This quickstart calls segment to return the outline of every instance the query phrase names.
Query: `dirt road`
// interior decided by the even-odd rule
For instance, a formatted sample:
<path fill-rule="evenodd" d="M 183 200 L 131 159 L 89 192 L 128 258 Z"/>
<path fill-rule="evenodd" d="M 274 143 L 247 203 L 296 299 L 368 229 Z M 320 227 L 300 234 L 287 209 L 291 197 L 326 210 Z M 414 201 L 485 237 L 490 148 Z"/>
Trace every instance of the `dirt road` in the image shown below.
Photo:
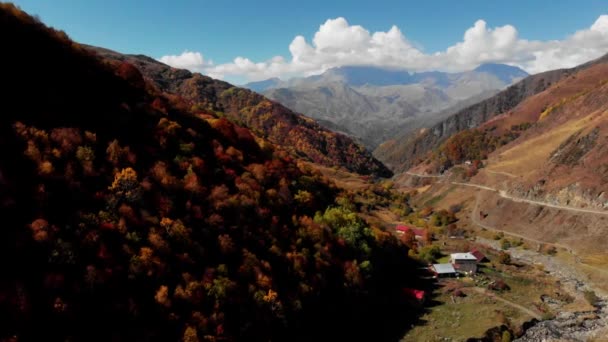
<path fill-rule="evenodd" d="M 474 291 L 492 298 L 493 299 L 500 301 L 512 307 L 525 313 L 530 316 L 535 318 L 541 321 L 542 318 L 540 314 L 532 310 L 521 305 L 501 297 L 493 293 L 486 289 L 477 287 L 469 288 Z"/>
<path fill-rule="evenodd" d="M 557 209 L 577 212 L 600 215 L 604 215 L 608 216 L 608 211 L 604 210 L 591 209 L 579 208 L 567 206 L 558 205 L 545 202 L 526 199 L 509 195 L 505 190 L 501 190 L 479 184 L 469 183 L 455 182 L 451 182 L 451 184 L 476 188 L 489 191 L 496 192 L 501 197 L 515 202 L 522 203 L 526 203 L 535 205 L 548 207 Z"/>

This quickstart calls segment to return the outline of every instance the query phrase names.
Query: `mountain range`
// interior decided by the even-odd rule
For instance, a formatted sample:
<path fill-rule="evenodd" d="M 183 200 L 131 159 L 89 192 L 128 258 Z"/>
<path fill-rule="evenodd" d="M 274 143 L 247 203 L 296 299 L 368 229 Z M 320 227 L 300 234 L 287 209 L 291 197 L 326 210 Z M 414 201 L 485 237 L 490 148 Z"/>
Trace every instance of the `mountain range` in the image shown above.
<path fill-rule="evenodd" d="M 516 67 L 498 64 L 484 64 L 471 71 L 458 73 L 449 73 L 436 71 L 412 73 L 406 71 L 364 66 L 349 66 L 330 69 L 322 74 L 303 78 L 295 78 L 285 81 L 274 79 L 251 83 L 245 86 L 281 103 L 295 111 L 303 113 L 317 120 L 328 128 L 346 133 L 359 140 L 372 150 L 380 144 L 398 134 L 410 131 L 445 117 L 439 113 L 449 112 L 451 108 L 461 108 L 463 102 L 473 98 L 480 100 L 490 96 L 509 85 L 527 76 L 526 72 Z"/>

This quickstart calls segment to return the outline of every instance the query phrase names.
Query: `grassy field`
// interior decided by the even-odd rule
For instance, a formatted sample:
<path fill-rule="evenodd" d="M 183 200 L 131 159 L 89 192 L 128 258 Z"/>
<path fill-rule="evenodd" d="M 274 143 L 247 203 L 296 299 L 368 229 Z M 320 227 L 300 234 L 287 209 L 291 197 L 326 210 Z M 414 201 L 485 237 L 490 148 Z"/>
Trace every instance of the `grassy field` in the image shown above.
<path fill-rule="evenodd" d="M 511 308 L 498 306 L 493 303 L 493 300 L 481 294 L 471 292 L 467 297 L 461 298 L 457 298 L 452 302 L 450 295 L 442 294 L 435 299 L 442 304 L 429 309 L 431 311 L 422 317 L 424 324 L 416 326 L 402 339 L 403 342 L 430 341 L 443 341 L 443 338 L 449 336 L 454 341 L 463 341 L 470 337 L 481 336 L 488 329 L 499 324 L 501 316 L 497 310 L 503 309 L 510 312 Z"/>
<path fill-rule="evenodd" d="M 446 279 L 440 280 L 438 289 L 428 312 L 421 317 L 421 324 L 413 327 L 401 341 L 443 341 L 443 337 L 448 337 L 453 341 L 464 341 L 471 337 L 481 337 L 488 329 L 508 323 L 516 327 L 533 318 L 549 318 L 555 314 L 554 309 L 542 303 L 541 296 L 546 295 L 567 302 L 571 300 L 560 287 L 558 283 L 541 269 L 528 265 L 504 265 L 497 263 L 497 251 L 485 249 L 466 239 L 441 239 L 435 243 L 442 245 L 442 252 L 447 255 L 452 252 L 469 250 L 473 248 L 480 248 L 491 260 L 482 264 L 479 274 L 472 278 Z M 510 289 L 499 291 L 488 290 L 488 284 L 497 281 L 503 281 Z M 464 293 L 465 297 L 452 296 L 454 288 Z M 449 258 L 445 255 L 437 262 L 444 262 Z"/>

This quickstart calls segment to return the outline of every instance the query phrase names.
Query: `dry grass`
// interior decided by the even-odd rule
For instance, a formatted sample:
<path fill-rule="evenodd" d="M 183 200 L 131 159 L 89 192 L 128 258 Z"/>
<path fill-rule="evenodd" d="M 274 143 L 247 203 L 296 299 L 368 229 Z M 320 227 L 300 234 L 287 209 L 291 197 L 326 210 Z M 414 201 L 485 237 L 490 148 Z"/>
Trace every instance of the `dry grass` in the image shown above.
<path fill-rule="evenodd" d="M 560 291 L 554 280 L 550 278 L 540 271 L 536 271 L 531 267 L 518 270 L 514 269 L 508 270 L 504 269 L 500 270 L 488 269 L 491 277 L 503 279 L 512 289 L 501 293 L 488 293 L 484 290 L 473 290 L 474 282 L 467 277 L 460 280 L 443 280 L 444 288 L 439 290 L 436 300 L 442 304 L 430 308 L 428 313 L 422 316 L 423 325 L 416 326 L 406 334 L 402 341 L 441 341 L 445 337 L 449 337 L 451 341 L 464 341 L 471 337 L 481 337 L 488 329 L 504 324 L 508 321 L 517 326 L 533 318 L 528 313 L 517 307 L 519 305 L 538 314 L 543 314 L 537 310 L 541 305 L 540 297 L 542 294 L 553 293 Z M 444 289 L 461 287 L 466 294 L 466 298 L 453 297 Z M 506 302 L 493 297 L 503 298 Z"/>
<path fill-rule="evenodd" d="M 380 226 L 391 227 L 396 224 L 401 222 L 401 217 L 389 209 L 382 208 L 382 209 L 373 210 L 370 214 L 364 217 L 367 221 L 371 223 L 375 223 Z"/>
<path fill-rule="evenodd" d="M 337 186 L 346 190 L 359 190 L 368 188 L 371 184 L 365 177 L 358 174 L 349 172 L 344 170 L 327 167 L 317 164 L 305 163 L 315 169 L 319 170 L 322 174 L 330 179 L 335 182 Z"/>
<path fill-rule="evenodd" d="M 559 147 L 559 145 L 571 135 L 589 125 L 589 122 L 583 118 L 578 120 L 571 121 L 564 124 L 541 135 L 536 136 L 522 142 L 502 152 L 497 156 L 493 157 L 490 163 L 492 170 L 520 175 L 530 174 L 543 167 L 552 152 Z"/>
<path fill-rule="evenodd" d="M 421 319 L 427 323 L 423 325 L 416 326 L 406 334 L 402 340 L 403 342 L 412 341 L 443 341 L 443 337 L 449 337 L 453 341 L 464 341 L 468 338 L 473 337 L 481 337 L 488 329 L 501 324 L 499 311 L 512 315 L 516 314 L 515 310 L 482 294 L 471 292 L 468 296 L 463 298 L 455 298 L 453 303 L 449 295 L 443 294 L 436 299 L 444 304 L 431 308 L 429 313 L 425 314 Z"/>

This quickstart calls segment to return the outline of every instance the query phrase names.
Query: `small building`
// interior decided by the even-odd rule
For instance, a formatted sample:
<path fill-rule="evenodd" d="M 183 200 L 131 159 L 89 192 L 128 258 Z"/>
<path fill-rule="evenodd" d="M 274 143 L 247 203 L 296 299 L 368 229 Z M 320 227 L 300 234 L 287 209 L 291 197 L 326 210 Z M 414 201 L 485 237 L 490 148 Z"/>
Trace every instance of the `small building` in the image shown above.
<path fill-rule="evenodd" d="M 456 271 L 452 264 L 448 263 L 443 263 L 445 264 L 435 264 L 431 265 L 430 270 L 434 273 L 435 277 L 452 277 L 456 275 Z"/>
<path fill-rule="evenodd" d="M 466 160 L 465 163 L 465 165 L 469 166 L 473 164 L 472 163 L 470 160 Z"/>
<path fill-rule="evenodd" d="M 473 249 L 469 252 L 476 258 L 478 263 L 482 262 L 487 261 L 486 255 L 482 253 L 482 252 L 477 249 Z"/>
<path fill-rule="evenodd" d="M 477 269 L 477 258 L 471 253 L 452 253 L 450 256 L 450 262 L 456 270 L 460 273 L 468 274 L 472 274 L 476 273 Z"/>
<path fill-rule="evenodd" d="M 398 234 L 404 234 L 409 231 L 413 232 L 416 239 L 420 239 L 424 236 L 425 230 L 404 225 L 397 225 L 395 229 Z"/>

